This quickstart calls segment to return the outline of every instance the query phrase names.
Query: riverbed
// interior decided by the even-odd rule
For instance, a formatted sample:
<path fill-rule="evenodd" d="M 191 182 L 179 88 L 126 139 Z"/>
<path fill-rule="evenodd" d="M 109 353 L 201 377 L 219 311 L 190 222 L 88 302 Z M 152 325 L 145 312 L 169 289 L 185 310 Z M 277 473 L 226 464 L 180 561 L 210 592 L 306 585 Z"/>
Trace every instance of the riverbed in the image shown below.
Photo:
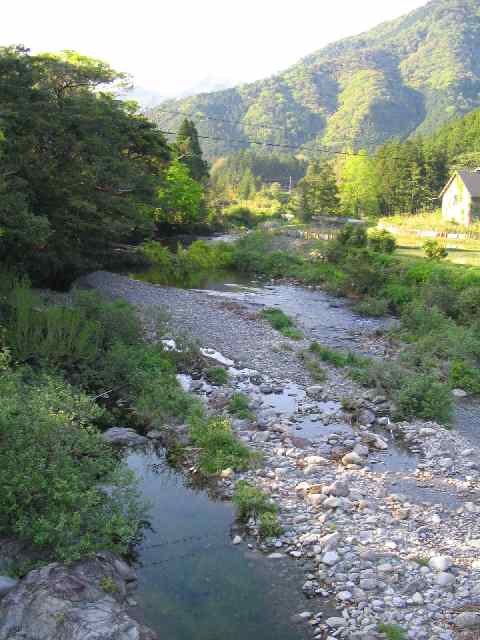
<path fill-rule="evenodd" d="M 254 282 L 233 282 L 227 277 L 186 290 L 158 286 L 112 274 L 99 273 L 90 276 L 90 284 L 113 296 L 121 296 L 143 309 L 157 305 L 171 313 L 171 327 L 191 332 L 204 347 L 219 351 L 239 368 L 257 369 L 272 386 L 274 392 L 252 383 L 247 376 L 235 381 L 235 387 L 259 400 L 257 417 L 278 420 L 288 440 L 299 436 L 311 451 L 324 451 L 331 443 L 358 442 L 362 433 L 348 423 L 341 408 L 341 398 L 352 393 L 352 383 L 331 369 L 321 402 L 307 396 L 308 376 L 299 361 L 298 351 L 314 338 L 332 347 L 343 347 L 380 358 L 385 350 L 381 335 L 393 320 L 360 318 L 350 307 L 348 302 L 320 291 L 293 286 Z M 186 486 L 184 476 L 169 471 L 161 454 L 136 454 L 129 462 L 141 474 L 143 494 L 153 498 L 153 528 L 139 549 L 140 589 L 137 599 L 146 621 L 155 629 L 167 628 L 174 640 L 190 637 L 194 628 L 196 636 L 210 640 L 230 635 L 241 639 L 244 627 L 257 638 L 300 638 L 310 633 L 308 625 L 292 626 L 291 617 L 309 611 L 314 601 L 316 615 L 328 616 L 332 607 L 323 600 L 307 601 L 302 594 L 301 585 L 306 576 L 300 562 L 309 558 L 301 546 L 295 560 L 284 556 L 299 547 L 291 538 L 279 542 L 282 558 L 269 558 L 248 548 L 247 538 L 238 546 L 231 544 L 235 517 L 230 505 L 216 498 L 207 487 Z M 451 528 L 424 539 L 413 532 L 402 539 L 402 546 L 414 541 L 419 554 L 421 546 L 454 549 L 460 532 L 467 524 L 473 534 L 470 511 L 465 523 L 453 513 L 464 510 L 465 501 L 477 500 L 474 463 L 469 477 L 468 458 L 456 460 L 457 453 L 478 443 L 478 403 L 468 399 L 459 406 L 455 427 L 460 437 L 427 427 L 425 431 L 437 434 L 427 448 L 410 437 L 414 432 L 408 427 L 402 437 L 385 427 L 380 432 L 389 448 L 369 456 L 364 478 L 359 474 L 360 490 L 379 501 L 385 492 L 399 497 L 416 516 Z M 285 339 L 259 318 L 258 311 L 265 306 L 280 308 L 296 319 L 307 339 L 299 344 Z M 285 479 L 271 480 L 274 467 L 268 466 L 260 478 L 286 508 L 287 517 L 294 504 L 305 519 L 313 515 L 292 498 L 294 483 L 300 480 L 297 470 L 291 469 Z M 274 433 L 263 447 L 270 465 L 277 464 L 274 452 L 285 436 Z M 452 459 L 443 474 L 436 474 L 432 456 L 451 454 Z M 441 638 L 413 628 L 414 638 Z M 340 526 L 348 528 L 351 523 L 340 516 Z M 401 527 L 387 520 L 389 527 Z"/>

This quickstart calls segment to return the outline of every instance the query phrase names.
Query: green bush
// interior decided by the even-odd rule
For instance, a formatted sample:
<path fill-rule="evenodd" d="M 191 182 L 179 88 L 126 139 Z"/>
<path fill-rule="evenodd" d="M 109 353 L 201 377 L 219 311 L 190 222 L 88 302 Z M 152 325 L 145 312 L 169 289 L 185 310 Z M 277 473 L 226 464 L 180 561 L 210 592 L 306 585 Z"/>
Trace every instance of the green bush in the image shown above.
<path fill-rule="evenodd" d="M 206 418 L 200 409 L 191 415 L 189 421 L 189 431 L 193 444 L 201 449 L 199 459 L 199 467 L 205 474 L 216 474 L 227 468 L 231 468 L 235 470 L 244 470 L 252 464 L 252 456 L 248 448 L 236 438 L 232 431 L 229 420 L 221 417 Z"/>
<path fill-rule="evenodd" d="M 394 236 L 385 230 L 375 230 L 369 234 L 368 239 L 368 245 L 373 251 L 384 254 L 389 254 L 393 253 L 396 249 L 396 241 Z"/>
<path fill-rule="evenodd" d="M 277 514 L 268 512 L 265 512 L 260 515 L 259 522 L 259 530 L 260 536 L 265 538 L 276 537 L 280 536 L 283 532 L 283 528 L 279 522 Z"/>
<path fill-rule="evenodd" d="M 257 488 L 247 481 L 242 480 L 237 483 L 234 494 L 232 499 L 237 509 L 239 519 L 245 521 L 251 517 L 258 519 L 263 514 L 275 514 L 279 511 L 276 504 L 270 500 L 264 492 Z"/>
<path fill-rule="evenodd" d="M 258 223 L 259 219 L 252 210 L 244 206 L 232 206 L 224 210 L 224 215 L 227 223 L 234 226 L 252 228 Z"/>
<path fill-rule="evenodd" d="M 480 318 L 480 286 L 468 286 L 459 294 L 457 303 L 458 305 L 458 314 L 461 320 L 465 322 L 470 322 L 474 321 L 478 322 Z"/>
<path fill-rule="evenodd" d="M 448 379 L 449 383 L 452 388 L 459 388 L 472 393 L 480 393 L 480 370 L 478 366 L 474 366 L 462 360 L 456 360 L 451 363 Z"/>
<path fill-rule="evenodd" d="M 396 407 L 396 418 L 405 420 L 417 418 L 428 420 L 433 420 L 443 424 L 447 424 L 451 421 L 453 406 L 452 396 L 449 388 L 435 377 L 427 374 L 419 374 L 406 377 L 401 388 L 397 390 L 393 397 Z"/>
<path fill-rule="evenodd" d="M 448 258 L 448 252 L 445 247 L 435 240 L 428 240 L 423 244 L 423 249 L 427 258 L 433 261 L 439 261 Z"/>
<path fill-rule="evenodd" d="M 60 378 L 52 375 L 32 376 L 32 372 L 25 369 L 15 373 L 9 370 L 0 371 L 0 484 L 2 488 L 0 495 L 0 534 L 14 536 L 42 549 L 43 553 L 59 560 L 71 561 L 108 548 L 118 553 L 125 553 L 137 532 L 142 515 L 132 476 L 101 438 L 93 423 L 101 419 L 102 411 L 86 395 L 76 391 Z"/>
<path fill-rule="evenodd" d="M 212 384 L 219 386 L 227 384 L 229 380 L 229 375 L 227 370 L 223 367 L 220 366 L 211 367 L 205 370 L 205 375 L 206 379 Z"/>

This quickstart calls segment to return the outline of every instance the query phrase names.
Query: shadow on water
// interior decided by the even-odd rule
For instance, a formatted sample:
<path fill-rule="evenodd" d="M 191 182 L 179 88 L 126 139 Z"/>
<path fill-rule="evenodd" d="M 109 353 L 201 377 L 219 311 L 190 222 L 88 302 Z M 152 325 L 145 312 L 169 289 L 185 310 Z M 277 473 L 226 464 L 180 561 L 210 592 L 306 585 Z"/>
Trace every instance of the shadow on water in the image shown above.
<path fill-rule="evenodd" d="M 214 499 L 214 494 L 206 488 L 189 486 L 184 476 L 168 467 L 163 452 L 152 449 L 132 453 L 127 457 L 128 464 L 139 476 L 143 495 L 151 503 L 150 520 L 151 528 L 146 531 L 144 540 L 137 550 L 139 586 L 136 598 L 143 621 L 159 633 L 159 637 L 174 640 L 225 640 L 243 640 L 249 637 L 258 640 L 291 640 L 304 638 L 302 627 L 295 626 L 289 619 L 293 615 L 309 607 L 298 588 L 301 583 L 301 569 L 291 559 L 269 559 L 257 552 L 249 551 L 246 542 L 234 547 L 231 540 L 231 531 L 235 516 L 231 503 Z"/>

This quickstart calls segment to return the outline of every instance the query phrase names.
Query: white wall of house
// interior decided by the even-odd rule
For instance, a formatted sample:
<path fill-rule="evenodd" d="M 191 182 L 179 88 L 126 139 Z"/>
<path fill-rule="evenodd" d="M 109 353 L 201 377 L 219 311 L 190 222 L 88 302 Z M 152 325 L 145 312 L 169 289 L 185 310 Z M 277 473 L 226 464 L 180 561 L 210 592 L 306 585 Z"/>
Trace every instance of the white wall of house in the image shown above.
<path fill-rule="evenodd" d="M 459 176 L 455 176 L 442 198 L 442 215 L 445 220 L 454 221 L 462 225 L 467 226 L 471 224 L 471 217 L 472 199 L 470 193 Z"/>

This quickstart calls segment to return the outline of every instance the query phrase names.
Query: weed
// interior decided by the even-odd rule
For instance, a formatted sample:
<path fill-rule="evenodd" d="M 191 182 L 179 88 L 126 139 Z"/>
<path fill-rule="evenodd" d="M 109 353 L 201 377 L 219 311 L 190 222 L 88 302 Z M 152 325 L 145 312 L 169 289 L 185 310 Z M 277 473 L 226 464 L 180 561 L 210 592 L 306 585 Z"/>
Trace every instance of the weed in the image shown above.
<path fill-rule="evenodd" d="M 421 566 L 426 567 L 430 566 L 429 565 L 429 558 L 426 556 L 416 556 L 418 557 L 414 558 L 414 561 Z"/>
<path fill-rule="evenodd" d="M 210 383 L 219 386 L 227 384 L 229 379 L 229 375 L 227 370 L 224 367 L 218 366 L 208 368 L 205 372 L 205 376 Z"/>
<path fill-rule="evenodd" d="M 295 326 L 292 320 L 282 311 L 278 309 L 266 309 L 262 311 L 262 315 L 271 325 L 275 329 L 280 332 L 285 336 L 295 340 L 302 339 L 303 335 Z"/>
<path fill-rule="evenodd" d="M 383 623 L 378 626 L 378 632 L 385 634 L 387 640 L 406 640 L 406 631 L 401 627 L 397 625 L 389 623 Z"/>
<path fill-rule="evenodd" d="M 109 576 L 103 576 L 99 582 L 100 588 L 104 591 L 109 594 L 114 594 L 118 592 L 119 590 L 118 586 L 113 579 Z"/>
<path fill-rule="evenodd" d="M 225 469 L 244 470 L 252 464 L 252 455 L 247 447 L 236 438 L 232 431 L 229 420 L 221 417 L 206 418 L 200 410 L 193 413 L 189 420 L 189 431 L 193 444 L 201 449 L 199 460 L 200 469 L 206 474 L 215 474 Z"/>
<path fill-rule="evenodd" d="M 250 407 L 250 403 L 249 398 L 245 394 L 239 393 L 235 393 L 229 403 L 228 408 L 229 412 L 233 415 L 241 419 L 250 420 L 254 418 L 254 414 Z"/>

